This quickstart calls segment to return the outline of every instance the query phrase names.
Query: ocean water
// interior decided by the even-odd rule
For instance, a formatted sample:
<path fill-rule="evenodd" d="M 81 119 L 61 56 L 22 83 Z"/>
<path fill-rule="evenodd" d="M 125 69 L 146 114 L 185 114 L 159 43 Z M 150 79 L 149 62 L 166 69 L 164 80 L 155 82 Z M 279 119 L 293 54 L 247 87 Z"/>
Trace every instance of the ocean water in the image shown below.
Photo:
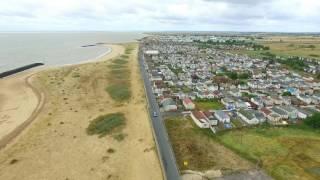
<path fill-rule="evenodd" d="M 98 46 L 82 47 L 82 46 L 100 43 L 115 43 L 132 42 L 145 36 L 141 33 L 131 32 L 18 32 L 0 32 L 0 72 L 12 69 L 33 63 L 42 62 L 47 66 L 58 65 L 71 64 L 94 59 L 111 50 L 103 46 Z"/>

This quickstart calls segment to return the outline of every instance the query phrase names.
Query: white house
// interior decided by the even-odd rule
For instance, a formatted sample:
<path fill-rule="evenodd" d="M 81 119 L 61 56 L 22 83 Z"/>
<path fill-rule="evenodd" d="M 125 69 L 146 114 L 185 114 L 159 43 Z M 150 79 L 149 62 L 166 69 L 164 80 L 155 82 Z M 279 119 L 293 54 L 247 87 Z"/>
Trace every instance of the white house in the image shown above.
<path fill-rule="evenodd" d="M 252 111 L 254 110 L 246 110 L 242 109 L 237 112 L 239 113 L 237 113 L 240 118 L 249 124 L 253 125 L 254 124 L 259 124 L 260 122 L 255 116 L 254 112 Z"/>
<path fill-rule="evenodd" d="M 226 123 L 230 123 L 230 118 L 228 114 L 223 111 L 219 110 L 215 111 L 215 115 L 214 113 L 215 117 L 220 121 L 218 122 Z"/>
<path fill-rule="evenodd" d="M 170 98 L 166 98 L 161 101 L 162 108 L 163 106 L 164 111 L 175 111 L 177 110 L 177 106 L 174 100 Z"/>

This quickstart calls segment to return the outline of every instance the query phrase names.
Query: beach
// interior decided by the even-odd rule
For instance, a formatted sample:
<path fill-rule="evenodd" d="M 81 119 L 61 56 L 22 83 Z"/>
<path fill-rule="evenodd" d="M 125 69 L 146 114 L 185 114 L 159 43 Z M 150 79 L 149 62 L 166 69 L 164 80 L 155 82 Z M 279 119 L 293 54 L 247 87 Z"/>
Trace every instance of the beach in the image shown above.
<path fill-rule="evenodd" d="M 91 62 L 87 61 L 84 63 L 59 67 L 34 69 L 0 80 L 1 85 L 0 94 L 0 136 L 1 140 L 0 161 L 0 179 L 85 179 L 162 179 L 162 174 L 152 134 L 151 127 L 146 108 L 143 85 L 141 80 L 137 58 L 137 44 L 130 58 L 129 64 L 130 68 L 130 80 L 132 92 L 132 97 L 128 103 L 119 103 L 111 99 L 106 91 L 109 60 L 115 58 L 124 53 L 125 45 L 108 45 L 113 51 Z M 91 120 L 100 115 L 111 113 L 120 112 L 124 113 L 127 119 L 126 125 L 122 131 L 126 134 L 126 138 L 119 142 L 110 136 L 101 138 L 86 134 L 86 129 Z M 114 151 L 110 154 L 111 147 Z"/>

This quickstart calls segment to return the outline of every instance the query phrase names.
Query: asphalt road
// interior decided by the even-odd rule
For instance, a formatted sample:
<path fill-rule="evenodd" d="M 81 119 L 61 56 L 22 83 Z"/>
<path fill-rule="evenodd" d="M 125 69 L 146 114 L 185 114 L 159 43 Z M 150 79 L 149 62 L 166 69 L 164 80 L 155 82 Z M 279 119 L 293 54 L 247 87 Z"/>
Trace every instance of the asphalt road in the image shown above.
<path fill-rule="evenodd" d="M 139 53 L 139 62 L 142 75 L 144 82 L 145 89 L 148 102 L 148 108 L 152 123 L 153 129 L 158 150 L 159 157 L 161 161 L 163 170 L 164 172 L 165 179 L 170 180 L 181 180 L 180 176 L 173 151 L 168 136 L 160 111 L 158 104 L 154 95 L 152 91 L 151 82 L 149 81 L 148 74 L 146 71 L 144 63 L 144 58 L 142 53 Z M 154 118 L 154 112 L 156 112 L 158 116 Z"/>

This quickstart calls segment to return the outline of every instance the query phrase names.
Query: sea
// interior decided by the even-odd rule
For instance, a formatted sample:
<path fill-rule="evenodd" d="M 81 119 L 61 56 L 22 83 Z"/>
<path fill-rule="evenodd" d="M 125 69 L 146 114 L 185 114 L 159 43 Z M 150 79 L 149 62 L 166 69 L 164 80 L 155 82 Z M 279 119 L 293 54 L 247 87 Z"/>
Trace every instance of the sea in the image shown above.
<path fill-rule="evenodd" d="M 95 59 L 111 51 L 105 46 L 98 44 L 105 43 L 118 43 L 133 42 L 144 37 L 145 34 L 138 32 L 0 32 L 0 73 L 9 70 L 33 63 L 43 63 L 47 66 L 53 66 L 69 64 L 73 64 Z"/>

